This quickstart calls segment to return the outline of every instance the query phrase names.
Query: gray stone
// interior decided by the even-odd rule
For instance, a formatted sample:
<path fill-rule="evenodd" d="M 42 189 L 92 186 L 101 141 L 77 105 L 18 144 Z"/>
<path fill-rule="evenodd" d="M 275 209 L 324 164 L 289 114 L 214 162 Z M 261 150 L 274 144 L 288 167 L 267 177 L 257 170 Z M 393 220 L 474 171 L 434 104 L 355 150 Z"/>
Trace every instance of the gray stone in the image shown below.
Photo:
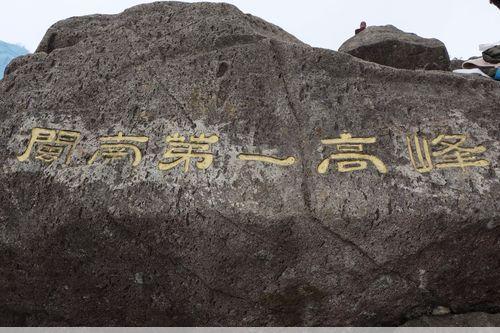
<path fill-rule="evenodd" d="M 0 84 L 0 205 L 0 325 L 250 326 L 269 325 L 398 325 L 431 312 L 435 305 L 445 306 L 455 312 L 500 310 L 499 125 L 500 83 L 439 72 L 397 70 L 361 60 L 344 53 L 310 47 L 275 26 L 225 4 L 164 2 L 138 6 L 118 15 L 72 18 L 58 23 L 48 31 L 36 53 L 14 60 Z M 411 162 L 406 140 L 415 133 L 436 153 L 444 148 L 438 135 L 468 135 L 461 147 L 478 147 L 473 155 L 483 166 L 439 169 L 447 162 L 438 156 L 432 157 L 435 169 L 420 174 Z M 183 164 L 166 171 L 158 167 L 173 162 L 167 135 L 219 137 L 206 147 L 211 159 L 190 161 L 188 173 Z M 319 174 L 320 163 L 338 151 L 336 146 L 321 140 L 338 138 L 349 131 L 354 138 L 374 138 L 363 146 L 367 164 L 338 165 L 335 160 Z M 145 136 L 148 142 L 123 141 L 142 152 L 142 160 L 133 168 L 134 150 L 111 141 L 101 148 L 99 138 L 119 135 Z M 240 159 L 244 153 L 291 159 L 288 166 Z M 30 155 L 25 155 L 34 128 L 48 128 L 48 143 L 36 142 Z M 65 164 L 74 135 L 56 130 L 78 131 L 80 138 Z M 64 149 L 60 158 L 50 164 L 41 161 L 59 151 L 51 145 Z M 363 169 L 341 173 L 342 167 Z M 358 145 L 339 148 L 359 151 Z"/>
<path fill-rule="evenodd" d="M 408 69 L 441 70 L 448 71 L 450 68 L 450 59 L 445 45 L 440 41 L 436 39 L 429 39 L 420 37 L 415 34 L 404 32 L 391 25 L 385 26 L 372 26 L 368 27 L 362 32 L 354 36 L 341 45 L 338 51 L 347 53 L 364 60 L 384 65 L 402 69 Z"/>
<path fill-rule="evenodd" d="M 433 315 L 436 316 L 448 315 L 451 312 L 449 308 L 443 306 L 439 306 L 435 308 L 434 308 L 432 312 Z"/>
<path fill-rule="evenodd" d="M 465 61 L 460 59 L 454 59 L 450 61 L 450 70 L 454 71 L 452 70 L 462 69 L 462 66 Z"/>
<path fill-rule="evenodd" d="M 441 316 L 424 316 L 421 318 L 407 322 L 402 326 L 411 327 L 500 327 L 500 314 L 492 314 L 477 312 L 474 313 L 460 314 Z"/>

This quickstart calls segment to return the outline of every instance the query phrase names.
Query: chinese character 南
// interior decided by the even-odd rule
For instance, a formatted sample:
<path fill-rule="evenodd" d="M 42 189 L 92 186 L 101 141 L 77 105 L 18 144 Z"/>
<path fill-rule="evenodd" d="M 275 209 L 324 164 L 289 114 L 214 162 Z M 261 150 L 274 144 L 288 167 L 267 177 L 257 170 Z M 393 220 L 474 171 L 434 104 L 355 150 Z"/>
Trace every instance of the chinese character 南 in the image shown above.
<path fill-rule="evenodd" d="M 376 138 L 372 137 L 368 138 L 353 138 L 350 133 L 344 133 L 337 139 L 329 139 L 320 141 L 325 145 L 335 145 L 338 152 L 330 155 L 330 156 L 320 163 L 317 169 L 320 174 L 325 174 L 328 170 L 331 161 L 337 162 L 337 167 L 339 172 L 350 172 L 367 169 L 369 162 L 374 165 L 379 172 L 383 174 L 387 173 L 387 168 L 383 162 L 377 157 L 364 153 L 364 144 L 372 144 L 376 142 Z"/>
<path fill-rule="evenodd" d="M 142 154 L 137 144 L 142 143 L 147 143 L 149 139 L 143 136 L 124 136 L 122 132 L 119 132 L 117 136 L 103 137 L 99 137 L 100 144 L 100 148 L 93 154 L 92 158 L 88 161 L 88 165 L 92 165 L 100 157 L 109 161 L 123 159 L 129 156 L 132 156 L 132 166 L 135 167 L 139 165 L 142 159 Z"/>
<path fill-rule="evenodd" d="M 294 157 L 278 158 L 270 156 L 261 155 L 255 154 L 239 154 L 237 158 L 243 161 L 256 161 L 261 162 L 278 165 L 281 166 L 290 166 L 296 163 L 296 158 Z"/>
<path fill-rule="evenodd" d="M 181 136 L 177 132 L 175 135 L 166 137 L 166 143 L 170 145 L 171 149 L 169 149 L 165 152 L 163 158 L 172 160 L 168 162 L 159 162 L 158 166 L 160 170 L 165 171 L 172 169 L 181 164 L 184 163 L 184 172 L 188 173 L 192 158 L 197 160 L 195 164 L 196 168 L 200 170 L 204 170 L 210 167 L 213 162 L 214 155 L 210 151 L 210 145 L 218 142 L 220 138 L 216 135 L 214 135 L 207 137 L 203 134 L 198 137 L 196 136 L 191 136 L 188 143 L 185 136 Z"/>
<path fill-rule="evenodd" d="M 36 147 L 35 151 L 36 155 L 35 159 L 37 159 L 49 164 L 61 158 L 66 149 L 67 149 L 65 164 L 69 164 L 74 150 L 80 138 L 80 133 L 73 131 L 39 128 L 33 128 L 32 131 L 29 143 L 25 151 L 22 155 L 17 157 L 20 162 L 24 162 L 31 156 L 32 150 Z"/>
<path fill-rule="evenodd" d="M 467 138 L 466 135 L 440 135 L 430 142 L 425 138 L 420 139 L 415 133 L 412 137 L 407 135 L 407 144 L 412 164 L 419 173 L 426 173 L 435 169 L 460 168 L 464 170 L 468 167 L 486 167 L 490 165 L 489 161 L 482 159 L 478 159 L 476 155 L 483 154 L 486 150 L 485 146 L 469 147 L 463 147 Z"/>

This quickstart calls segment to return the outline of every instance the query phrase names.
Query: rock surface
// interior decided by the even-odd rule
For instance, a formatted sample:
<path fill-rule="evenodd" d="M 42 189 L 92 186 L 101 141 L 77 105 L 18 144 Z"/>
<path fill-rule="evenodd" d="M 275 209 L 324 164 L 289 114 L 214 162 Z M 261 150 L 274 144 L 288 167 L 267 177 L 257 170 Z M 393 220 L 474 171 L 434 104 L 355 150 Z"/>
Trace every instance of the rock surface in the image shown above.
<path fill-rule="evenodd" d="M 409 327 L 500 327 L 500 314 L 491 314 L 478 312 L 476 313 L 472 313 L 441 316 L 425 316 L 421 318 L 407 322 L 404 326 Z"/>
<path fill-rule="evenodd" d="M 450 61 L 450 70 L 454 71 L 452 70 L 462 69 L 462 66 L 465 61 L 460 59 L 454 59 Z"/>
<path fill-rule="evenodd" d="M 350 55 L 308 46 L 277 27 L 224 4 L 164 2 L 138 6 L 118 15 L 70 18 L 49 29 L 36 53 L 14 60 L 0 84 L 0 142 L 3 152 L 0 168 L 0 325 L 117 325 L 178 326 L 339 325 L 397 325 L 430 312 L 437 303 L 455 312 L 500 311 L 499 123 L 500 83 L 458 76 L 448 73 L 398 70 L 359 60 Z M 418 172 L 411 162 L 406 138 L 415 133 L 432 148 L 434 170 Z M 174 134 L 178 132 L 188 142 L 210 142 L 194 148 L 195 158 L 187 164 L 171 165 L 190 150 Z M 441 135 L 468 135 L 459 150 Z M 458 168 L 448 164 L 459 157 L 482 166 Z M 340 138 L 349 141 L 348 131 L 358 141 L 350 145 L 321 140 Z M 30 152 L 28 148 L 35 128 L 41 128 Z"/>
<path fill-rule="evenodd" d="M 354 36 L 341 45 L 338 51 L 347 53 L 364 60 L 384 65 L 402 69 L 412 69 L 439 70 L 450 71 L 450 59 L 445 45 L 440 41 L 436 39 L 428 39 L 420 37 L 415 34 L 404 32 L 391 25 L 385 26 L 374 26 L 368 27 L 362 32 Z"/>

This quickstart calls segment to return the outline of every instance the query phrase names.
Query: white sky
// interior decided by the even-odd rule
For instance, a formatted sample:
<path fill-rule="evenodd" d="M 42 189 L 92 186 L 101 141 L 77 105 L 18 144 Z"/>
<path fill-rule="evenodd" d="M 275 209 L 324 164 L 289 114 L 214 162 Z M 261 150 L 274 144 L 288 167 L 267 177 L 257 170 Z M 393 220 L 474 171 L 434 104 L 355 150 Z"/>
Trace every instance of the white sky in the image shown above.
<path fill-rule="evenodd" d="M 416 33 L 421 36 L 438 38 L 446 44 L 451 57 L 466 58 L 479 54 L 478 44 L 500 42 L 500 11 L 486 0 L 306 0 L 226 0 L 238 7 L 244 12 L 258 16 L 281 27 L 305 42 L 312 46 L 337 50 L 343 41 L 352 36 L 360 21 L 365 20 L 370 25 L 379 25 L 392 24 L 405 31 Z M 0 40 L 25 46 L 31 51 L 35 50 L 48 27 L 57 21 L 68 17 L 99 13 L 106 14 L 118 13 L 133 5 L 154 1 L 142 0 L 1 0 L 0 9 Z"/>

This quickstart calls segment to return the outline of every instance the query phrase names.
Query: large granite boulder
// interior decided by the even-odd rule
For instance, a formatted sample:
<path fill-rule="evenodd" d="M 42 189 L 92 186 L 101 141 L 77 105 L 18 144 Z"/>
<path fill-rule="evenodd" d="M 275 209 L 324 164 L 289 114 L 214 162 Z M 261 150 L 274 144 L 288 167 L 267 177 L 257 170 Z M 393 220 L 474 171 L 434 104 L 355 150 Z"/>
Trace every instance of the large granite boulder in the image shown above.
<path fill-rule="evenodd" d="M 226 4 L 165 2 L 134 7 L 119 15 L 72 18 L 58 23 L 48 31 L 36 53 L 14 60 L 0 83 L 0 142 L 3 153 L 0 165 L 0 325 L 395 325 L 431 312 L 437 304 L 456 312 L 479 311 L 494 312 L 500 310 L 499 118 L 500 84 L 494 81 L 459 77 L 448 73 L 398 70 L 360 60 L 344 53 L 312 48 L 275 26 Z"/>
<path fill-rule="evenodd" d="M 440 41 L 436 39 L 429 39 L 420 37 L 415 34 L 404 32 L 391 25 L 385 26 L 372 26 L 367 28 L 362 32 L 354 36 L 342 44 L 338 51 L 347 53 L 364 60 L 384 65 L 402 69 L 412 69 L 437 70 L 450 71 L 450 59 L 445 45 Z"/>

